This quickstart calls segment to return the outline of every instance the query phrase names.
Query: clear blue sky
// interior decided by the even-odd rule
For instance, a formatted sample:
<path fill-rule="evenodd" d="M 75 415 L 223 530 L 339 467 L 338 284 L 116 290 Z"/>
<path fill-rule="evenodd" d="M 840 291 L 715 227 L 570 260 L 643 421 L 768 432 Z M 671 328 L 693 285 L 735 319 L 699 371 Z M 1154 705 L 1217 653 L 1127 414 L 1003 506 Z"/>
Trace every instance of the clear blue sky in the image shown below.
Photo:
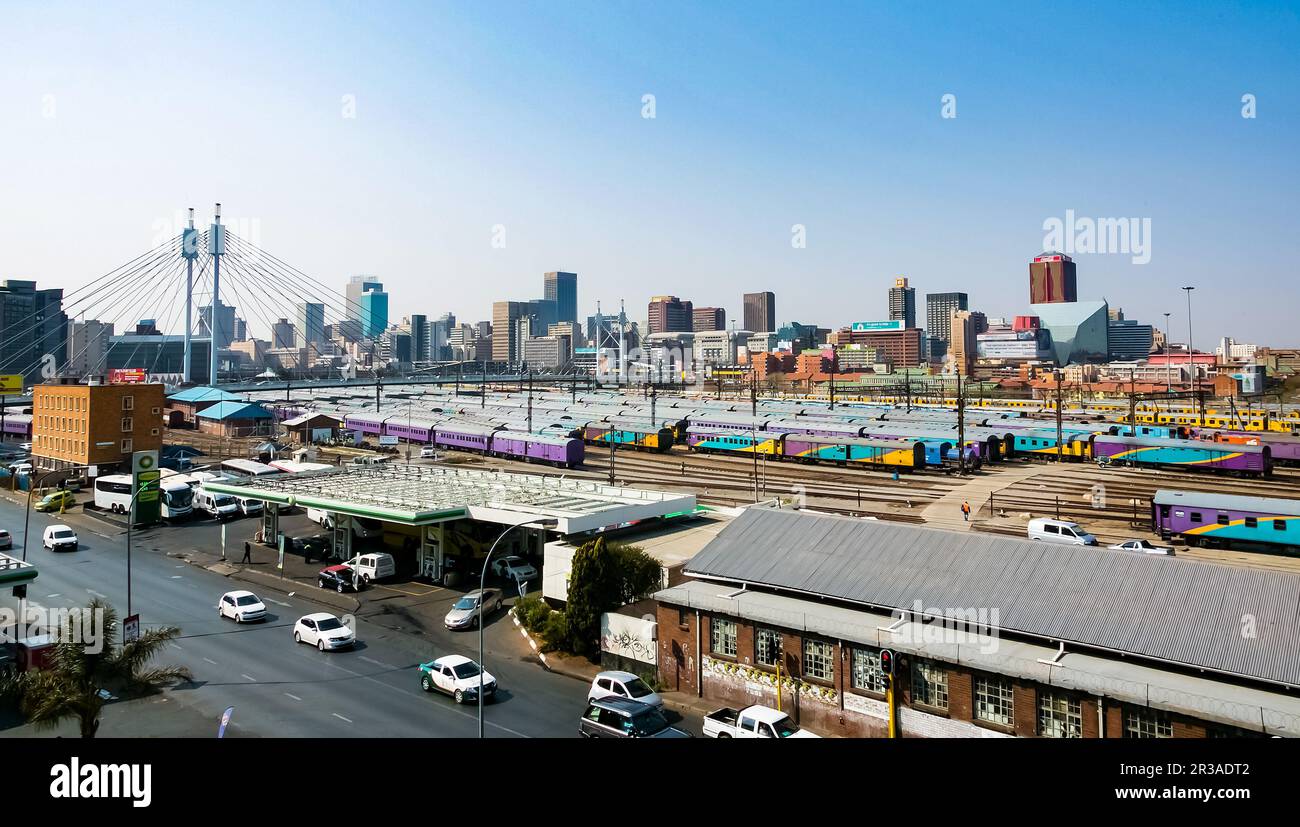
<path fill-rule="evenodd" d="M 582 316 L 626 298 L 632 319 L 644 318 L 647 297 L 668 292 L 739 315 L 744 290 L 775 290 L 779 318 L 832 326 L 884 316 L 886 291 L 896 274 L 907 275 L 920 293 L 965 289 L 975 307 L 995 316 L 1026 312 L 1028 259 L 1042 249 L 1045 219 L 1065 216 L 1150 218 L 1151 261 L 1139 266 L 1123 255 L 1077 255 L 1081 298 L 1105 298 L 1132 317 L 1158 322 L 1174 310 L 1174 338 L 1185 339 L 1184 283 L 1195 285 L 1196 344 L 1207 348 L 1221 334 L 1252 342 L 1296 345 L 1300 104 L 1300 24 L 1295 3 L 692 4 L 564 1 L 540 3 L 19 4 L 7 6 L 0 29 L 0 152 L 0 275 L 73 288 L 142 252 L 192 204 L 206 220 L 216 199 L 270 251 L 337 288 L 353 273 L 375 273 L 389 286 L 394 314 L 455 312 L 462 322 L 488 318 L 493 299 L 538 297 L 544 270 L 576 270 Z M 1257 118 L 1241 118 L 1243 93 L 1257 96 Z M 792 224 L 806 226 L 807 248 L 791 248 Z M 957 118 L 940 118 L 941 97 L 957 98 Z M 656 118 L 641 118 L 644 94 L 656 95 Z M 356 95 L 356 118 L 341 117 L 343 95 Z M 490 244 L 496 224 L 505 225 L 505 249 Z"/>

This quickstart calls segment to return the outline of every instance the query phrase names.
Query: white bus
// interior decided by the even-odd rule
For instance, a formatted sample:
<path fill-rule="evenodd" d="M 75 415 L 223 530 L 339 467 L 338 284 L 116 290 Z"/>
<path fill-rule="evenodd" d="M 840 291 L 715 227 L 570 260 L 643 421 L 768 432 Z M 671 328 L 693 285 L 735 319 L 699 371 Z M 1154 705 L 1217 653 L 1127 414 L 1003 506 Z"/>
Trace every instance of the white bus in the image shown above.
<path fill-rule="evenodd" d="M 331 469 L 337 467 L 329 464 L 314 462 L 301 462 L 282 460 L 277 460 L 269 463 L 270 467 L 286 473 L 297 473 L 301 472 Z"/>
<path fill-rule="evenodd" d="M 280 473 L 279 470 L 268 465 L 250 460 L 232 459 L 221 462 L 220 468 L 229 474 L 238 477 L 245 478 Z"/>
<path fill-rule="evenodd" d="M 132 496 L 132 477 L 128 475 L 107 475 L 96 478 L 94 486 L 94 501 L 97 508 L 125 514 L 131 506 Z M 160 500 L 160 516 L 165 520 L 174 520 L 189 515 L 192 511 L 193 493 L 191 487 L 175 475 L 160 478 L 158 485 L 161 493 Z"/>

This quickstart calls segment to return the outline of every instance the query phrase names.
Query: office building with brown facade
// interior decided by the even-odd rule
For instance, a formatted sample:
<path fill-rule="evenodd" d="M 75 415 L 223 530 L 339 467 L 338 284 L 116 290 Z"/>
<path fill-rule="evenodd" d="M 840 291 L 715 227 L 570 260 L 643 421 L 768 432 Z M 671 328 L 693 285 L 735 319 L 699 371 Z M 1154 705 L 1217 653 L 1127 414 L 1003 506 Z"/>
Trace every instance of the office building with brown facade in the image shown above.
<path fill-rule="evenodd" d="M 35 386 L 32 413 L 32 454 L 35 467 L 42 469 L 57 469 L 95 465 L 101 474 L 115 469 L 130 468 L 133 452 L 159 450 L 162 446 L 164 391 L 163 384 L 43 384 Z"/>

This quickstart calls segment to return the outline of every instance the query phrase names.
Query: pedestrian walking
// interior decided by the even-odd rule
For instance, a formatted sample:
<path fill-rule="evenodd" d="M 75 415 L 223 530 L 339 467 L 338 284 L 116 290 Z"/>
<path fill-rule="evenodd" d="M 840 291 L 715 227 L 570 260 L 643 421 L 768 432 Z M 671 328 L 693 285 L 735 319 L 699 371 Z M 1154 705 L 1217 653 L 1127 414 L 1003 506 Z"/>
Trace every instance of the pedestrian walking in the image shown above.
<path fill-rule="evenodd" d="M 963 501 L 961 507 L 961 511 L 963 515 L 963 520 L 964 522 L 968 521 L 969 516 L 971 509 L 970 505 L 968 501 Z"/>
<path fill-rule="evenodd" d="M 251 556 L 251 546 L 249 542 L 245 540 L 244 547 L 244 554 L 241 563 L 252 563 Z"/>

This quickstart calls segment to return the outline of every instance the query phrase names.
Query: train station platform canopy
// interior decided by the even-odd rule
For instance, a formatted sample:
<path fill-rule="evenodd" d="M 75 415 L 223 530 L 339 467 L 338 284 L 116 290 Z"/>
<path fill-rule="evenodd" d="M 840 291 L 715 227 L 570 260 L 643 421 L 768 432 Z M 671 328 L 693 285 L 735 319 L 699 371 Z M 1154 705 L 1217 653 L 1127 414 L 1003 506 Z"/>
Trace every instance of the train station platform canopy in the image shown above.
<path fill-rule="evenodd" d="M 24 585 L 36 579 L 38 573 L 35 566 L 4 554 L 0 554 L 0 587 L 10 587 Z"/>
<path fill-rule="evenodd" d="M 566 535 L 629 525 L 638 521 L 693 512 L 696 508 L 696 495 L 614 486 L 586 479 L 441 467 L 392 465 L 374 467 L 344 468 L 257 477 L 234 481 L 204 483 L 208 490 L 284 505 L 303 507 L 409 525 L 421 525 L 464 519 L 508 525 L 548 518 L 557 520 L 556 532 Z"/>

